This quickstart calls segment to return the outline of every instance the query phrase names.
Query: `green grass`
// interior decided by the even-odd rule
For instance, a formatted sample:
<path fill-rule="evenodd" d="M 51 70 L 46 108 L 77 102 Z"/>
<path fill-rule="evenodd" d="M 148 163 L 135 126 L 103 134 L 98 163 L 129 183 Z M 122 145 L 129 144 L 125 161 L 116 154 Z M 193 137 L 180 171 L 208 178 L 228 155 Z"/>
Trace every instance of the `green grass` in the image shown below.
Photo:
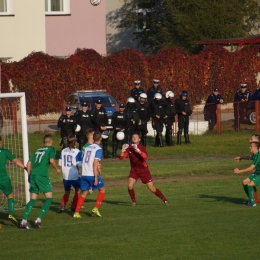
<path fill-rule="evenodd" d="M 90 211 L 93 206 L 96 195 L 95 193 L 90 196 L 82 210 L 82 219 L 73 219 L 70 213 L 56 214 L 62 194 L 56 192 L 51 209 L 44 218 L 41 230 L 20 230 L 7 221 L 1 221 L 3 225 L 1 232 L 1 259 L 26 259 L 30 258 L 37 259 L 75 259 L 84 257 L 88 259 L 193 259 L 205 260 L 212 259 L 255 259 L 260 252 L 259 243 L 260 235 L 257 229 L 257 225 L 260 212 L 260 207 L 248 208 L 242 205 L 246 197 L 241 184 L 242 176 L 226 179 L 219 179 L 182 182 L 171 182 L 163 184 L 155 183 L 172 203 L 169 207 L 165 207 L 159 199 L 148 191 L 144 185 L 137 185 L 135 189 L 138 203 L 137 207 L 132 207 L 125 187 L 117 188 L 108 188 L 106 198 L 100 209 L 103 218 L 91 217 Z M 38 201 L 29 219 L 34 220 L 37 216 L 42 201 Z M 16 210 L 17 219 L 22 219 L 22 210 Z M 0 219 L 6 219 L 7 213 L 0 212 Z"/>

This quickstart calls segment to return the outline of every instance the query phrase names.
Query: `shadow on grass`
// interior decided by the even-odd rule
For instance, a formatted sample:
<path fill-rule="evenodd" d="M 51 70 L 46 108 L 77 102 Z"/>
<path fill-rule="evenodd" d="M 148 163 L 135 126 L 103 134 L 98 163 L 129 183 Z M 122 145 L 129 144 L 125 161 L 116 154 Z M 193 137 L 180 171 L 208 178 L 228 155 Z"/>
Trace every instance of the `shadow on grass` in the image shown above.
<path fill-rule="evenodd" d="M 203 194 L 199 195 L 199 198 L 206 199 L 214 199 L 215 201 L 230 202 L 228 203 L 240 204 L 240 205 L 244 203 L 245 201 L 245 199 L 241 198 L 236 198 L 232 197 L 222 196 L 210 195 Z M 212 202 L 212 201 L 213 200 L 209 201 Z"/>

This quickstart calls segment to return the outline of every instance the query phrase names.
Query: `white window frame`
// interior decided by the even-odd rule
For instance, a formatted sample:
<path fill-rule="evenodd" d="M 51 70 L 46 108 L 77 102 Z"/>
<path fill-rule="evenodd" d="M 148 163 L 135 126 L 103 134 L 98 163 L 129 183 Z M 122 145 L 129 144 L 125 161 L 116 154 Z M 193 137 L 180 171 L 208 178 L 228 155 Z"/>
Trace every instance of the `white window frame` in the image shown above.
<path fill-rule="evenodd" d="M 137 15 L 141 13 L 143 14 L 143 18 L 144 24 L 142 29 L 141 29 L 136 26 L 135 32 L 137 33 L 142 32 L 145 30 L 149 31 L 151 29 L 147 29 L 146 26 L 146 13 L 151 13 L 151 10 L 149 9 L 140 9 L 136 11 L 136 13 Z"/>
<path fill-rule="evenodd" d="M 7 7 L 7 11 L 5 12 L 0 12 L 0 16 L 9 15 L 13 15 L 14 14 L 13 9 L 13 0 L 6 0 Z"/>
<path fill-rule="evenodd" d="M 45 11 L 45 15 L 65 15 L 70 14 L 70 0 L 62 0 L 63 2 L 63 6 L 64 10 L 62 11 L 51 11 L 51 0 L 44 0 L 47 1 L 48 9 L 49 10 Z M 45 4 L 44 7 L 45 9 Z"/>

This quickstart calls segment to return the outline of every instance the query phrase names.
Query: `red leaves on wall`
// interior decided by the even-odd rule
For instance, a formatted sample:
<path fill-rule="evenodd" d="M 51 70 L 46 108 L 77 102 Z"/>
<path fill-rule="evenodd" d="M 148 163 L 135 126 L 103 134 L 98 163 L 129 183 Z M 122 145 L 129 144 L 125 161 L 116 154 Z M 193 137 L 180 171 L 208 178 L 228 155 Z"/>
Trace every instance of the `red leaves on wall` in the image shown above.
<path fill-rule="evenodd" d="M 209 46 L 197 55 L 189 56 L 180 48 L 174 46 L 166 48 L 151 56 L 145 56 L 141 53 L 133 49 L 127 49 L 105 57 L 98 54 L 94 49 L 77 49 L 73 55 L 64 60 L 56 58 L 40 52 L 32 53 L 19 62 L 7 63 L 2 63 L 2 92 L 20 91 L 26 93 L 28 115 L 36 115 L 60 111 L 65 97 L 73 91 L 83 89 L 105 89 L 120 102 L 124 103 L 129 96 L 135 80 L 139 79 L 143 88 L 147 90 L 154 78 L 158 78 L 164 91 L 173 90 L 177 97 L 183 89 L 188 90 L 192 103 L 199 103 L 211 93 L 213 88 L 218 87 L 226 102 L 232 101 L 235 93 L 240 87 L 240 83 L 247 83 L 252 93 L 257 87 L 256 78 L 260 70 L 260 45 L 244 47 L 240 52 L 229 52 L 221 46 Z M 10 78 L 15 89 L 10 89 Z"/>

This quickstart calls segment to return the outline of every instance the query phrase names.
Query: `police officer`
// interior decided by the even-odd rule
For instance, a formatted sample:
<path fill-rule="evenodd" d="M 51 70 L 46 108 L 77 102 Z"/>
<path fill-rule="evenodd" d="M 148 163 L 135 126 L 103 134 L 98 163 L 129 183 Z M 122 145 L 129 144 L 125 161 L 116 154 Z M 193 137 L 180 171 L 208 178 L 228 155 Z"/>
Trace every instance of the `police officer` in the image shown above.
<path fill-rule="evenodd" d="M 61 115 L 59 119 L 58 120 L 57 126 L 62 129 L 60 131 L 60 132 L 62 140 L 61 139 L 62 149 L 63 149 L 67 147 L 68 137 L 70 135 L 74 135 L 74 128 L 76 123 L 74 118 L 75 117 L 71 115 L 71 109 L 69 106 L 65 108 L 66 113 L 65 115 Z"/>
<path fill-rule="evenodd" d="M 89 128 L 93 128 L 93 125 L 91 117 L 91 113 L 88 109 L 88 105 L 87 102 L 84 102 L 80 105 L 82 106 L 82 110 L 78 110 L 74 115 L 75 120 L 78 125 L 80 125 L 81 128 L 78 134 L 79 142 L 79 150 L 81 150 L 83 146 L 87 143 L 86 132 L 87 129 Z"/>
<path fill-rule="evenodd" d="M 119 140 L 117 138 L 117 133 L 120 132 L 126 132 L 128 128 L 128 119 L 127 114 L 125 110 L 125 106 L 124 104 L 120 104 L 119 107 L 119 111 L 115 111 L 112 116 L 112 121 L 111 123 L 114 130 L 112 138 L 112 158 L 116 158 L 117 156 L 116 154 L 118 147 Z M 125 137 L 124 139 L 120 141 L 122 145 L 125 143 Z"/>
<path fill-rule="evenodd" d="M 127 144 L 131 144 L 131 140 L 132 136 L 136 130 L 136 127 L 139 121 L 139 117 L 138 110 L 136 106 L 134 98 L 130 97 L 127 100 L 126 109 L 125 109 L 127 114 L 128 120 L 128 128 L 126 132 L 126 136 L 125 140 Z"/>
<path fill-rule="evenodd" d="M 105 108 L 102 105 L 102 103 L 100 99 L 99 99 L 95 102 L 95 106 L 91 111 L 91 117 L 94 128 L 102 133 L 107 130 L 108 120 L 107 112 Z M 108 137 L 106 138 L 102 138 L 103 153 L 104 157 L 105 158 L 109 158 L 108 153 Z"/>
<path fill-rule="evenodd" d="M 217 108 L 217 104 L 221 104 L 224 102 L 222 97 L 219 93 L 219 89 L 218 88 L 214 88 L 212 93 L 208 96 L 206 103 L 204 107 L 204 117 L 207 122 L 208 120 L 209 126 L 209 130 L 212 130 L 216 124 L 217 120 L 216 110 Z"/>
<path fill-rule="evenodd" d="M 163 95 L 161 87 L 159 85 L 159 80 L 157 79 L 153 79 L 153 86 L 150 87 L 147 92 L 147 97 L 149 104 L 152 104 L 154 101 L 154 97 L 156 93 L 161 93 L 159 94 Z"/>
<path fill-rule="evenodd" d="M 175 108 L 178 115 L 178 127 L 177 140 L 177 144 L 181 145 L 181 140 L 182 132 L 184 129 L 184 136 L 186 145 L 191 143 L 189 139 L 189 117 L 192 113 L 191 107 L 188 98 L 188 92 L 185 90 L 184 89 L 181 93 L 181 94 L 178 99 L 175 100 Z"/>
<path fill-rule="evenodd" d="M 139 101 L 136 104 L 138 112 L 139 117 L 139 121 L 136 128 L 136 132 L 138 133 L 141 138 L 141 144 L 144 146 L 146 146 L 146 140 L 148 131 L 147 128 L 147 123 L 150 119 L 150 110 L 149 105 L 147 102 L 147 96 L 145 93 L 141 93 L 139 97 Z"/>
<path fill-rule="evenodd" d="M 172 136 L 172 127 L 173 123 L 175 120 L 176 111 L 175 106 L 173 102 L 174 93 L 171 91 L 167 91 L 165 97 L 165 113 L 164 122 L 166 130 L 165 137 L 166 141 L 166 145 L 171 146 L 173 145 Z"/>
<path fill-rule="evenodd" d="M 246 116 L 246 110 L 248 103 L 248 101 L 250 97 L 250 93 L 247 89 L 247 84 L 240 84 L 241 89 L 240 90 L 236 92 L 234 99 L 234 118 L 235 118 L 233 127 L 234 127 L 235 130 L 238 130 L 240 127 L 240 123 L 244 123 L 243 122 Z"/>
<path fill-rule="evenodd" d="M 152 128 L 156 131 L 155 145 L 153 146 L 158 147 L 163 147 L 162 133 L 163 129 L 163 119 L 165 116 L 165 112 L 164 101 L 162 100 L 162 96 L 160 93 L 156 93 L 154 97 L 154 101 L 151 106 Z"/>
<path fill-rule="evenodd" d="M 136 102 L 138 102 L 140 94 L 143 93 L 145 93 L 144 89 L 140 87 L 141 81 L 139 80 L 135 80 L 134 82 L 135 86 L 131 91 L 130 96 L 131 94 L 131 97 L 135 99 Z"/>

